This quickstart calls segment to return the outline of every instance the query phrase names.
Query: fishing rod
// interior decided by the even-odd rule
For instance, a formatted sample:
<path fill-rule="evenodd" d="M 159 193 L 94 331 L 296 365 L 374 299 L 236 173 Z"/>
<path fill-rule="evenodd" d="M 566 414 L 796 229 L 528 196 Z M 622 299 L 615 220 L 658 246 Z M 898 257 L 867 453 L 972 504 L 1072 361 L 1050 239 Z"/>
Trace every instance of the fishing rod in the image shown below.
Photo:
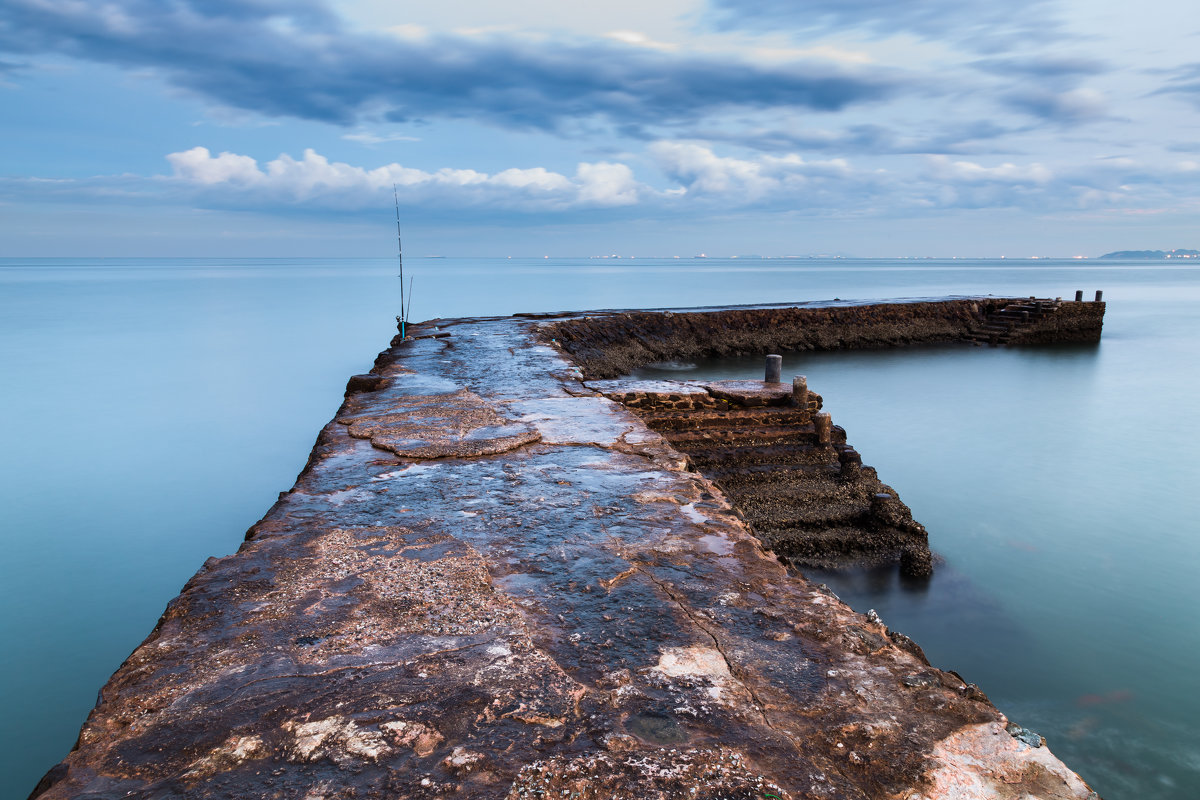
<path fill-rule="evenodd" d="M 412 280 L 410 276 L 408 298 L 408 304 L 406 308 L 403 266 L 402 245 L 398 196 L 398 190 L 395 182 L 393 186 L 395 206 L 398 248 L 399 272 L 401 296 L 400 308 L 401 312 L 398 318 L 400 325 L 401 339 L 406 338 L 406 324 L 411 305 L 411 292 Z"/>

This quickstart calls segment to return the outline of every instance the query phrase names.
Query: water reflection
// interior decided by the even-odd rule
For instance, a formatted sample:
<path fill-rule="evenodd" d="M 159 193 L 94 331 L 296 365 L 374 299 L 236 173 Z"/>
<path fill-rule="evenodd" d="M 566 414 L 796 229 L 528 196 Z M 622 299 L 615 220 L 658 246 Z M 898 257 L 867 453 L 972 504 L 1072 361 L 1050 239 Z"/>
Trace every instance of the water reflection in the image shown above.
<path fill-rule="evenodd" d="M 912 637 L 936 666 L 961 672 L 971 681 L 981 680 L 971 670 L 972 662 L 996 649 L 1032 653 L 1038 646 L 1034 637 L 1006 612 L 1001 602 L 953 566 L 940 559 L 931 578 L 921 579 L 903 576 L 894 565 L 859 569 L 831 571 L 804 568 L 796 571 L 809 580 L 827 585 L 839 598 L 861 613 L 874 609 L 888 627 Z"/>

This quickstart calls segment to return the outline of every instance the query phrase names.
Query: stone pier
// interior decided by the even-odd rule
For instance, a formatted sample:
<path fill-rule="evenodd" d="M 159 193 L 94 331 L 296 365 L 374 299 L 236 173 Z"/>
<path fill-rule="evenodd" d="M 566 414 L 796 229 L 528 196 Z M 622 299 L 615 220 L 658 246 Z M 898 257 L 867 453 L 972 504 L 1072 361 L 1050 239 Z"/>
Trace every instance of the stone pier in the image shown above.
<path fill-rule="evenodd" d="M 71 753 L 33 791 L 39 798 L 508 798 L 1090 798 L 1090 789 L 1045 747 L 1025 736 L 970 682 L 928 663 L 917 645 L 873 616 L 862 616 L 782 564 L 730 497 L 634 405 L 616 401 L 595 366 L 667 351 L 666 339 L 645 335 L 637 346 L 595 314 L 550 319 L 484 318 L 413 325 L 380 356 L 370 374 L 350 379 L 344 404 L 321 432 L 306 467 L 233 555 L 209 560 L 169 605 L 156 628 L 106 684 Z M 899 499 L 875 500 L 888 487 L 855 483 L 869 473 L 835 425 L 821 450 L 823 487 L 850 486 L 863 515 L 901 530 Z M 894 308 L 837 310 L 874 327 L 869 337 L 845 323 L 842 341 L 901 336 Z M 573 320 L 592 338 L 610 336 L 621 357 L 574 357 L 562 334 Z M 781 382 L 769 390 L 819 408 L 819 394 Z M 703 389 L 708 398 L 751 397 L 745 387 Z M 741 348 L 755 348 L 752 334 L 729 327 Z M 759 353 L 787 348 L 768 341 Z"/>

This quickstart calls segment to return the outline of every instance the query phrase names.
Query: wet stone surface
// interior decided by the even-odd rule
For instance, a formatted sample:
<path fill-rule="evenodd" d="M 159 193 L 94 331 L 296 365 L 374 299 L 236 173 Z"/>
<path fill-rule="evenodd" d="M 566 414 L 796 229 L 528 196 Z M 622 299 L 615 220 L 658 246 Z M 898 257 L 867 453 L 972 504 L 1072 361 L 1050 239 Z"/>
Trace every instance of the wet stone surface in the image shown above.
<path fill-rule="evenodd" d="M 438 321 L 440 337 L 394 341 L 373 370 L 382 380 L 357 379 L 334 420 L 322 430 L 304 473 L 250 532 L 238 554 L 208 561 L 171 604 L 157 627 L 105 686 L 75 748 L 38 788 L 42 798 L 292 798 L 553 797 L 804 798 L 951 797 L 968 784 L 978 797 L 1087 797 L 1086 788 L 1043 747 L 1033 748 L 1005 733 L 1006 719 L 973 687 L 926 664 L 915 647 L 788 570 L 762 546 L 714 483 L 685 467 L 688 460 L 630 410 L 582 384 L 580 371 L 553 348 L 537 343 L 535 322 L 516 319 Z"/>

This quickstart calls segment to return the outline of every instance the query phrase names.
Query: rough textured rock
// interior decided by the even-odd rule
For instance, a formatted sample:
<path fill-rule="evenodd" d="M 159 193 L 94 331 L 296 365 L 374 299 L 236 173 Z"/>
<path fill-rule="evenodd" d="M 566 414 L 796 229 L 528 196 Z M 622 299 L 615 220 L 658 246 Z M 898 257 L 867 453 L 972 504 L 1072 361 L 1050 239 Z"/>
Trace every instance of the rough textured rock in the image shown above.
<path fill-rule="evenodd" d="M 933 563 L 926 530 L 912 518 L 910 510 L 846 442 L 845 432 L 819 413 L 823 398 L 810 390 L 795 398 L 792 385 L 757 381 L 686 382 L 596 381 L 584 384 L 632 408 L 647 425 L 688 458 L 688 465 L 715 483 L 765 547 L 796 565 L 831 569 L 896 562 L 911 578 L 931 576 Z"/>
<path fill-rule="evenodd" d="M 973 341 L 973 335 L 990 315 L 1019 300 L 988 297 L 930 301 L 920 300 L 861 303 L 846 302 L 668 311 L 612 311 L 570 316 L 546 325 L 542 334 L 572 356 L 589 378 L 606 379 L 624 375 L 641 366 L 660 361 L 812 350 L 866 349 Z M 1042 344 L 1058 342 L 1099 342 L 1105 303 L 1063 302 L 1055 313 L 1034 321 L 1013 344 Z"/>
<path fill-rule="evenodd" d="M 377 361 L 378 386 L 354 391 L 319 437 L 306 469 L 230 557 L 210 559 L 169 606 L 156 628 L 105 686 L 75 748 L 36 790 L 41 798 L 375 798 L 476 797 L 883 798 L 952 797 L 965 785 L 978 797 L 1087 797 L 1087 789 L 1043 747 L 1033 748 L 1002 732 L 1007 721 L 973 686 L 928 665 L 911 642 L 787 570 L 756 539 L 719 490 L 628 409 L 583 386 L 578 368 L 536 339 L 535 323 L 507 318 L 439 322 L 448 337 L 398 340 Z"/>

